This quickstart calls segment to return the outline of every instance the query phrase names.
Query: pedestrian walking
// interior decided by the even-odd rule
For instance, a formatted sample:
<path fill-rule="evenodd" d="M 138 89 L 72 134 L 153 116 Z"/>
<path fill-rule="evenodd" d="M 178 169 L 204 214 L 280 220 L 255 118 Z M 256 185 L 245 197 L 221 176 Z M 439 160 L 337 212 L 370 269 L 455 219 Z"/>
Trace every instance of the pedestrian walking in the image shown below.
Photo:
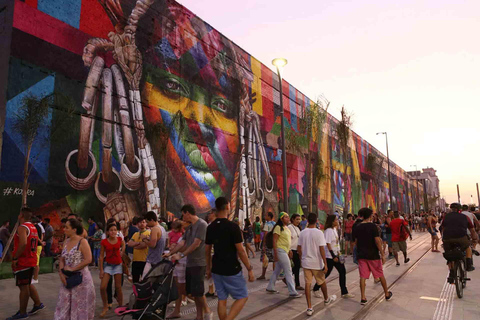
<path fill-rule="evenodd" d="M 163 256 L 167 240 L 167 233 L 164 227 L 159 224 L 158 220 L 157 215 L 154 211 L 149 211 L 144 215 L 147 225 L 150 229 L 150 235 L 145 234 L 141 235 L 141 238 L 148 248 L 148 252 L 145 266 L 143 271 L 142 280 L 145 276 L 151 270 L 152 266 L 158 264 L 163 260 Z"/>
<path fill-rule="evenodd" d="M 151 231 L 146 229 L 147 225 L 145 217 L 141 217 L 137 217 L 135 226 L 138 228 L 138 231 L 131 235 L 131 237 L 127 244 L 127 246 L 133 249 L 132 260 L 132 281 L 135 283 L 139 282 L 144 270 L 146 264 L 148 252 L 149 250 L 146 243 L 142 241 L 142 236 L 149 236 Z"/>
<path fill-rule="evenodd" d="M 103 223 L 99 222 L 97 222 L 95 226 L 95 232 L 92 238 L 91 237 L 91 241 L 93 244 L 93 256 L 94 264 L 97 268 L 98 267 L 99 257 L 100 257 L 101 243 L 102 237 L 104 233 L 103 230 Z"/>
<path fill-rule="evenodd" d="M 242 238 L 240 229 L 232 222 L 227 219 L 230 210 L 228 200 L 223 197 L 218 197 L 215 202 L 217 219 L 207 229 L 205 244 L 206 244 L 206 260 L 207 266 L 206 271 L 207 275 L 207 279 L 213 278 L 217 290 L 218 300 L 218 315 L 221 320 L 233 320 L 240 313 L 248 299 L 248 292 L 246 282 L 242 273 L 242 268 L 238 259 L 240 259 L 248 271 L 248 278 L 250 282 L 254 281 L 253 267 L 249 262 L 247 254 L 242 245 Z M 235 300 L 227 314 L 227 300 L 229 295 Z M 214 250 L 213 259 L 211 253 L 213 248 Z"/>
<path fill-rule="evenodd" d="M 186 272 L 186 293 L 191 294 L 195 301 L 196 309 L 196 320 L 204 320 L 204 315 L 207 320 L 211 320 L 213 315 L 206 301 L 204 284 L 206 268 L 205 243 L 207 224 L 204 220 L 199 218 L 196 214 L 195 208 L 191 204 L 187 204 L 182 207 L 181 211 L 183 215 L 184 220 L 191 223 L 185 230 L 184 239 L 172 250 L 166 256 L 170 256 L 175 260 L 179 260 L 184 257 L 187 257 Z"/>
<path fill-rule="evenodd" d="M 291 259 L 293 263 L 292 271 L 294 276 L 296 291 L 305 289 L 300 285 L 300 276 L 299 276 L 301 265 L 300 257 L 299 257 L 297 249 L 298 245 L 298 239 L 301 231 L 299 227 L 300 221 L 301 223 L 301 218 L 299 214 L 293 214 L 290 219 L 291 223 L 287 226 L 290 230 L 291 236 L 291 246 L 290 248 L 292 253 L 292 257 Z"/>
<path fill-rule="evenodd" d="M 44 221 L 44 227 L 45 233 L 43 241 L 44 241 L 45 245 L 44 249 L 46 258 L 47 257 L 51 257 L 52 256 L 51 251 L 51 247 L 53 242 L 53 238 L 54 232 L 53 228 L 50 224 L 50 218 L 46 218 L 42 221 Z"/>
<path fill-rule="evenodd" d="M 290 220 L 288 213 L 284 212 L 280 212 L 278 221 L 273 229 L 273 248 L 274 260 L 276 264 L 275 268 L 266 290 L 269 293 L 279 293 L 275 289 L 275 284 L 277 279 L 282 271 L 284 272 L 287 285 L 290 297 L 297 298 L 302 296 L 295 288 L 290 259 L 294 255 L 291 251 L 291 233 L 288 227 Z"/>
<path fill-rule="evenodd" d="M 382 241 L 380 238 L 377 226 L 371 222 L 373 211 L 368 208 L 361 208 L 358 213 L 359 216 L 363 217 L 363 221 L 353 228 L 353 236 L 355 240 L 357 248 L 357 257 L 360 277 L 361 303 L 364 306 L 367 302 L 365 291 L 366 287 L 366 280 L 369 279 L 371 272 L 374 278 L 379 278 L 384 290 L 386 300 L 389 301 L 392 299 L 393 293 L 389 291 L 386 280 L 383 273 L 383 265 L 385 262 L 385 257 L 382 248 Z"/>
<path fill-rule="evenodd" d="M 100 290 L 103 303 L 103 309 L 100 315 L 101 319 L 105 316 L 109 309 L 109 306 L 107 294 L 107 288 L 110 278 L 114 278 L 115 282 L 115 292 L 117 301 L 119 306 L 123 306 L 122 277 L 123 279 L 123 266 L 122 257 L 125 250 L 125 244 L 122 238 L 117 236 L 117 225 L 113 223 L 106 226 L 106 232 L 108 237 L 101 241 L 100 264 L 100 272 L 99 276 L 101 280 L 101 285 Z"/>
<path fill-rule="evenodd" d="M 82 320 L 90 320 L 94 319 L 96 294 L 92 277 L 90 272 L 88 266 L 92 260 L 91 250 L 87 240 L 83 238 L 83 227 L 79 221 L 75 219 L 71 219 L 67 221 L 64 231 L 67 238 L 64 244 L 59 262 L 59 274 L 62 284 L 60 288 L 54 316 L 54 320 L 69 320 L 73 319 Z"/>
<path fill-rule="evenodd" d="M 251 252 L 252 254 L 252 258 L 255 258 L 255 253 L 251 246 L 251 244 L 253 240 L 253 229 L 251 224 L 250 219 L 246 218 L 244 221 L 243 237 L 246 251 L 248 257 L 248 253 Z"/>
<path fill-rule="evenodd" d="M 334 215 L 329 215 L 326 220 L 325 225 L 325 229 L 324 234 L 327 247 L 325 251 L 328 270 L 325 276 L 326 279 L 330 275 L 334 267 L 338 272 L 342 298 L 353 298 L 356 296 L 349 293 L 346 284 L 346 278 L 345 259 L 340 250 L 339 237 L 338 232 L 339 224 L 338 217 Z M 318 289 L 317 285 L 314 286 L 314 292 L 319 290 Z"/>
<path fill-rule="evenodd" d="M 254 234 L 255 251 L 257 252 L 260 251 L 261 237 L 261 227 L 260 218 L 258 215 L 256 218 L 253 226 Z"/>
<path fill-rule="evenodd" d="M 308 224 L 306 228 L 300 233 L 297 250 L 301 258 L 301 263 L 303 268 L 305 281 L 305 292 L 307 304 L 306 314 L 310 317 L 313 313 L 310 287 L 311 289 L 312 280 L 315 279 L 316 284 L 321 287 L 324 298 L 325 305 L 328 305 L 337 299 L 335 295 L 329 297 L 327 287 L 325 280 L 325 274 L 328 270 L 325 251 L 326 242 L 322 231 L 316 228 L 317 219 L 317 215 L 313 213 L 310 213 L 307 218 Z M 317 292 L 316 297 L 320 297 L 318 291 Z"/>
<path fill-rule="evenodd" d="M 37 230 L 38 239 L 36 253 L 37 259 L 37 263 L 35 267 L 34 268 L 34 272 L 32 282 L 32 284 L 38 284 L 38 278 L 40 267 L 39 267 L 41 255 L 45 243 L 43 240 L 45 232 L 45 230 L 42 224 L 41 223 L 41 217 L 37 216 L 33 216 L 32 218 L 32 222 Z"/>
<path fill-rule="evenodd" d="M 14 247 L 12 255 L 12 269 L 15 277 L 16 285 L 20 289 L 19 302 L 19 311 L 14 315 L 6 319 L 8 320 L 21 319 L 25 319 L 32 315 L 37 313 L 46 307 L 41 302 L 36 288 L 31 283 L 33 276 L 34 268 L 37 264 L 37 244 L 39 240 L 36 227 L 31 223 L 32 215 L 31 209 L 25 207 L 21 209 L 18 219 L 19 226 L 14 236 Z M 31 311 L 27 313 L 29 298 L 33 299 L 34 305 Z"/>
<path fill-rule="evenodd" d="M 180 310 L 181 306 L 187 304 L 186 297 L 186 289 L 185 284 L 186 280 L 185 276 L 186 264 L 187 257 L 183 257 L 182 259 L 178 260 L 173 273 L 175 283 L 177 287 L 178 293 L 178 297 L 175 303 L 174 309 L 172 313 L 166 317 L 168 319 L 173 319 L 181 317 Z M 169 238 L 169 248 L 172 252 L 178 244 L 183 240 L 184 230 L 184 223 L 187 224 L 181 220 L 177 220 L 171 223 L 171 229 L 172 231 L 168 234 Z"/>
<path fill-rule="evenodd" d="M 260 261 L 262 264 L 262 272 L 261 276 L 256 279 L 259 280 L 265 280 L 266 271 L 270 262 L 273 262 L 273 270 L 275 270 L 275 264 L 273 252 L 273 248 L 267 248 L 266 243 L 266 236 L 269 232 L 273 230 L 275 223 L 273 220 L 273 212 L 268 212 L 264 225 L 263 230 L 263 234 L 261 246 L 261 252 Z"/>
<path fill-rule="evenodd" d="M 410 231 L 408 223 L 406 220 L 401 219 L 398 211 L 394 211 L 394 219 L 390 222 L 390 226 L 392 233 L 392 246 L 394 255 L 396 262 L 396 267 L 400 266 L 398 256 L 398 252 L 402 251 L 404 258 L 404 263 L 408 263 L 410 260 L 407 256 L 407 245 L 406 240 L 409 235 L 411 240 L 412 238 L 411 231 Z"/>

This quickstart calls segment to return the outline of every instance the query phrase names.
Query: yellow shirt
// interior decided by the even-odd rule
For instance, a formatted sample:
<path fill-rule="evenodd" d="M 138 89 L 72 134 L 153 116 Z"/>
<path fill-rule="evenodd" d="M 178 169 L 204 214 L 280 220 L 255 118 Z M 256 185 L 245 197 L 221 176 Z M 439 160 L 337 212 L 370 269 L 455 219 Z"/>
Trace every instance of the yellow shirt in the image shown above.
<path fill-rule="evenodd" d="M 143 249 L 138 249 L 134 248 L 133 255 L 133 261 L 139 261 L 146 262 L 147 257 L 148 253 L 148 247 L 147 247 Z M 140 233 L 141 232 L 136 232 L 130 239 L 136 242 L 141 242 Z M 150 236 L 150 230 L 145 230 L 145 231 L 141 233 L 143 235 Z"/>
<path fill-rule="evenodd" d="M 276 226 L 273 231 L 273 233 L 279 235 L 279 237 L 277 241 L 277 248 L 283 249 L 287 254 L 290 250 L 291 244 L 291 233 L 288 227 L 286 226 L 283 227 L 283 231 L 282 232 L 280 226 Z"/>

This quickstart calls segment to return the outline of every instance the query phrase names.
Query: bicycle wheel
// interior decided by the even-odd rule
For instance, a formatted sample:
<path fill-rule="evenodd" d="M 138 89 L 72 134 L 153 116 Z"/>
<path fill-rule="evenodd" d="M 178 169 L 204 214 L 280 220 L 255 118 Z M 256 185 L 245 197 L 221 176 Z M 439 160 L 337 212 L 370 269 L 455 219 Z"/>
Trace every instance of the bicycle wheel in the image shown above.
<path fill-rule="evenodd" d="M 467 283 L 466 278 L 468 278 L 466 268 L 466 264 L 465 260 L 462 260 L 461 263 L 463 272 L 462 273 L 462 287 L 465 288 Z"/>
<path fill-rule="evenodd" d="M 460 297 L 460 300 L 463 296 L 463 272 L 462 265 L 460 260 L 456 260 L 454 265 L 455 281 L 456 292 L 459 299 Z"/>

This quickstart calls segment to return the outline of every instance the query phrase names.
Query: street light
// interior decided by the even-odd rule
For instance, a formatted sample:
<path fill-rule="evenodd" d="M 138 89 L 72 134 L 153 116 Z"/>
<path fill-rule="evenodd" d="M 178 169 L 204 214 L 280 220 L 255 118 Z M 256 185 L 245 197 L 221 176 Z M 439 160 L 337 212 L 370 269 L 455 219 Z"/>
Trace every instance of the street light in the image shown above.
<path fill-rule="evenodd" d="M 391 176 L 390 171 L 390 164 L 388 146 L 388 137 L 387 132 L 379 132 L 375 135 L 384 134 L 386 138 L 387 162 L 388 175 L 389 187 L 389 193 L 390 205 L 390 209 L 394 210 L 393 209 L 392 190 Z"/>
<path fill-rule="evenodd" d="M 286 149 L 285 138 L 284 117 L 283 96 L 282 83 L 282 79 L 280 69 L 287 65 L 287 60 L 283 58 L 277 58 L 272 60 L 272 64 L 276 67 L 277 74 L 279 82 L 280 104 L 281 125 L 282 157 L 283 180 L 284 198 L 284 211 L 288 213 L 288 193 L 289 191 L 287 185 L 287 172 Z"/>
<path fill-rule="evenodd" d="M 415 175 L 417 194 L 417 205 L 418 209 L 416 210 L 420 210 L 420 205 L 419 200 L 420 202 L 419 193 L 418 182 L 418 178 L 416 177 L 418 170 L 418 169 L 417 165 L 410 165 L 410 167 L 415 167 Z"/>

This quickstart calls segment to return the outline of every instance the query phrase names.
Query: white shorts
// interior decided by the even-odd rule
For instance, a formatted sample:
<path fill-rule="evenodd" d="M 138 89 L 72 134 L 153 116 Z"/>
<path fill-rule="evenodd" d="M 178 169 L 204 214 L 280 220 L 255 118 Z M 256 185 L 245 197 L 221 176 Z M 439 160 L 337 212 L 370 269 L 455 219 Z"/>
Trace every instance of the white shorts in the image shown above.
<path fill-rule="evenodd" d="M 177 278 L 178 283 L 186 283 L 186 262 L 185 258 L 182 258 L 182 259 L 178 261 L 177 265 L 176 265 L 173 273 L 174 277 L 178 277 Z"/>

